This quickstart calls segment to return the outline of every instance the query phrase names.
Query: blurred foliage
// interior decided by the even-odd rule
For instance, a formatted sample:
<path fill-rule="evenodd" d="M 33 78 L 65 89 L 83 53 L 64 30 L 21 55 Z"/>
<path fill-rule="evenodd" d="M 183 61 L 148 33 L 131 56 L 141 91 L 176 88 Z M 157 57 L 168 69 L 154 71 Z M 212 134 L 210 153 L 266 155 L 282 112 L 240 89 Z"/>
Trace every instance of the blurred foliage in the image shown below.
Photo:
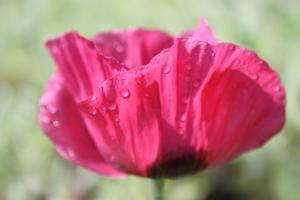
<path fill-rule="evenodd" d="M 0 51 L 0 199 L 19 200 L 67 199 L 78 200 L 84 199 L 119 200 L 151 199 L 151 185 L 148 179 L 133 177 L 118 181 L 98 176 L 74 166 L 61 158 L 55 151 L 50 141 L 42 134 L 37 121 L 38 102 L 48 78 L 54 70 L 54 65 L 44 47 L 44 41 L 63 32 L 75 28 L 84 35 L 91 36 L 99 31 L 132 26 L 140 26 L 164 29 L 176 35 L 195 26 L 200 16 L 205 16 L 213 27 L 219 39 L 223 41 L 230 41 L 257 51 L 259 55 L 269 62 L 272 67 L 279 71 L 287 90 L 288 98 L 287 123 L 282 133 L 270 141 L 263 149 L 245 155 L 226 166 L 209 170 L 190 177 L 167 181 L 166 194 L 168 200 L 211 200 L 215 199 L 246 200 L 298 200 L 300 196 L 300 147 L 300 109 L 299 105 L 300 95 L 300 0 L 254 0 L 250 1 L 242 0 L 207 1 L 199 0 L 184 1 L 180 0 L 94 0 L 90 1 L 70 0 L 0 0 L 0 32 L 1 36 Z"/>

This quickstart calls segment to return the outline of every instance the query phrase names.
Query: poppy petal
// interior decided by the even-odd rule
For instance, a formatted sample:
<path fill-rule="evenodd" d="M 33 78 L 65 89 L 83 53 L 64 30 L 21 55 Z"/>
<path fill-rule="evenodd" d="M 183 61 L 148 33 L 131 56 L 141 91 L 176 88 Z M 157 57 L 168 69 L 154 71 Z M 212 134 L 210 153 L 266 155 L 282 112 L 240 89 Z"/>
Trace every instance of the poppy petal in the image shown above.
<path fill-rule="evenodd" d="M 147 64 L 154 55 L 158 54 L 162 50 L 170 47 L 173 43 L 173 38 L 168 34 L 164 32 L 156 30 L 147 30 L 140 28 L 131 28 L 124 30 L 114 30 L 110 32 L 106 32 L 100 33 L 95 36 L 93 40 L 102 53 L 107 56 L 111 56 L 117 59 L 119 62 L 124 64 L 129 67 L 137 66 Z"/>
<path fill-rule="evenodd" d="M 96 93 L 96 95 L 88 100 L 81 103 L 81 109 L 85 116 L 89 129 L 101 152 L 105 159 L 121 170 L 125 171 L 132 174 L 137 174 L 146 176 L 148 167 L 156 160 L 159 153 L 161 129 L 159 120 L 161 108 L 159 100 L 157 84 L 153 83 L 148 83 L 141 71 L 135 68 L 128 72 L 123 72 L 106 81 L 99 89 Z"/>
<path fill-rule="evenodd" d="M 200 112 L 199 108 L 192 109 L 194 102 L 192 101 L 200 88 L 213 63 L 212 52 L 212 46 L 205 42 L 199 42 L 179 38 L 175 40 L 174 45 L 169 49 L 162 52 L 151 61 L 147 66 L 147 71 L 146 75 L 148 79 L 158 83 L 159 89 L 159 95 L 162 109 L 161 113 L 163 120 L 167 123 L 163 123 L 163 128 L 164 132 L 162 142 L 164 158 L 169 159 L 176 159 L 176 157 L 195 155 L 195 159 L 202 160 L 203 149 L 197 148 L 199 141 L 195 145 L 195 141 L 190 139 L 193 133 L 200 135 L 200 131 L 197 126 L 198 124 L 193 124 L 194 118 L 198 112 Z"/>
<path fill-rule="evenodd" d="M 96 147 L 90 136 L 75 103 L 73 99 L 65 88 L 61 76 L 57 73 L 51 76 L 51 78 L 41 99 L 39 117 L 41 126 L 44 131 L 52 140 L 55 144 L 56 148 L 61 155 L 65 158 L 84 167 L 103 175 L 115 177 L 120 177 L 124 175 L 105 162 Z"/>
<path fill-rule="evenodd" d="M 285 93 L 277 73 L 270 69 L 267 63 L 259 58 L 254 52 L 226 43 L 221 43 L 216 46 L 200 41 L 182 38 L 176 40 L 172 48 L 164 51 L 157 56 L 146 66 L 148 79 L 158 83 L 160 101 L 162 109 L 161 114 L 163 121 L 168 123 L 162 123 L 162 152 L 164 159 L 172 159 L 194 155 L 193 159 L 202 162 L 201 166 L 219 164 L 230 160 L 244 152 L 259 147 L 282 128 L 285 120 Z"/>
<path fill-rule="evenodd" d="M 207 159 L 210 165 L 220 164 L 228 161 L 245 152 L 262 146 L 265 142 L 282 129 L 285 121 L 285 106 L 286 102 L 284 89 L 280 82 L 279 75 L 271 69 L 267 63 L 261 59 L 253 52 L 228 43 L 223 43 L 214 47 L 215 58 L 213 66 L 195 100 L 201 103 L 201 129 L 206 139 L 206 147 L 208 154 Z"/>
<path fill-rule="evenodd" d="M 208 43 L 212 45 L 217 45 L 218 43 L 217 37 L 215 35 L 212 29 L 209 25 L 206 19 L 205 18 L 201 18 L 199 24 L 197 28 L 193 30 L 183 34 L 183 37 L 187 37 L 190 39 L 199 41 L 203 41 Z"/>
<path fill-rule="evenodd" d="M 67 88 L 75 100 L 77 102 L 81 101 L 92 95 L 96 90 L 99 85 L 105 80 L 110 77 L 117 72 L 127 69 L 112 58 L 107 58 L 100 54 L 96 47 L 94 43 L 90 41 L 79 35 L 76 31 L 72 31 L 64 34 L 62 36 L 47 42 L 46 45 L 48 48 L 58 67 L 58 70 L 64 79 Z"/>
<path fill-rule="evenodd" d="M 148 132 L 147 137 L 152 137 L 146 141 L 142 141 L 138 148 L 147 148 L 152 142 L 152 151 L 146 149 L 137 151 L 137 153 L 145 152 L 149 152 L 149 156 L 144 154 L 134 157 L 139 159 L 134 160 L 129 156 L 135 153 L 130 152 L 130 144 L 117 143 L 110 138 L 117 140 L 125 136 L 129 138 L 136 136 L 130 134 L 129 130 L 127 135 L 122 133 L 127 125 L 125 125 L 116 130 L 111 130 L 115 125 L 113 117 L 106 119 L 102 115 L 107 113 L 108 108 L 103 106 L 103 100 L 95 104 L 90 100 L 83 103 L 83 112 L 89 117 L 89 121 L 93 121 L 90 126 L 90 130 L 94 130 L 94 140 L 99 142 L 98 146 L 103 149 L 106 143 L 105 152 L 114 152 L 113 155 L 117 155 L 117 161 L 109 161 L 112 162 L 122 164 L 121 168 L 127 171 L 132 170 L 131 173 L 145 172 L 146 168 L 153 168 L 148 171 L 148 176 L 167 176 L 171 177 L 176 176 L 179 172 L 175 169 L 182 169 L 182 166 L 173 167 L 169 167 L 169 163 L 185 160 L 190 163 L 195 159 L 199 162 L 190 166 L 194 167 L 202 167 L 206 164 L 201 163 L 202 148 L 198 151 L 189 139 L 189 134 L 190 127 L 186 127 L 189 121 L 192 121 L 192 115 L 187 114 L 190 108 L 191 97 L 196 94 L 211 66 L 211 46 L 204 42 L 184 41 L 186 40 L 177 39 L 172 47 L 164 50 L 151 60 L 149 64 L 144 67 L 131 68 L 128 75 L 117 74 L 118 79 L 130 81 L 127 86 L 128 90 L 137 94 L 131 100 L 125 101 L 129 103 L 124 105 L 122 99 L 116 95 L 112 95 L 113 102 L 117 102 L 118 106 L 118 112 L 125 113 L 128 119 L 138 117 L 139 120 L 131 121 L 126 120 L 122 123 L 129 123 L 128 128 L 133 129 L 145 124 L 150 124 L 144 127 L 143 131 Z M 155 99 L 156 105 L 144 106 L 145 96 Z M 117 83 L 110 83 L 113 88 L 121 86 L 125 87 L 121 80 Z M 179 171 L 183 174 L 196 170 L 187 168 Z M 105 99 L 102 96 L 103 91 L 97 92 L 97 99 Z M 108 135 L 107 138 L 98 139 L 103 137 L 103 131 Z M 151 89 L 143 85 L 151 86 L 156 89 Z M 159 168 L 160 165 L 165 165 L 164 169 Z M 165 174 L 161 174 L 158 170 L 163 170 Z M 100 115 L 93 115 L 100 110 Z M 118 149 L 111 149 L 117 145 Z M 135 166 L 142 166 L 140 170 Z M 188 164 L 181 161 L 182 165 Z M 113 137 L 108 134 L 115 134 Z M 129 155 L 124 156 L 125 152 Z M 145 156 L 149 158 L 144 160 Z M 141 90 L 141 86 L 145 88 Z M 146 95 L 144 93 L 150 93 Z"/>

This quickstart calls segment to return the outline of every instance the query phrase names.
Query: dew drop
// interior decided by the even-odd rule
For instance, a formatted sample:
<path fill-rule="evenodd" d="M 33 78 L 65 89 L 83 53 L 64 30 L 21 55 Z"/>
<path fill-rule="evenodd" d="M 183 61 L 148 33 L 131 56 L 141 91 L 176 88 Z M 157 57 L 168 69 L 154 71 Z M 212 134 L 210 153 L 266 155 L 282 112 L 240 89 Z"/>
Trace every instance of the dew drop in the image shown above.
<path fill-rule="evenodd" d="M 105 105 L 102 105 L 101 108 L 102 111 L 106 111 L 107 109 Z"/>
<path fill-rule="evenodd" d="M 93 115 L 96 115 L 97 113 L 97 109 L 93 108 L 92 109 L 90 113 Z"/>
<path fill-rule="evenodd" d="M 58 127 L 62 124 L 57 120 L 54 120 L 52 123 L 54 127 Z"/>
<path fill-rule="evenodd" d="M 118 123 L 120 122 L 120 118 L 118 117 L 117 117 L 113 120 Z"/>
<path fill-rule="evenodd" d="M 111 111 L 115 111 L 117 108 L 117 104 L 115 103 L 111 103 L 106 107 Z"/>
<path fill-rule="evenodd" d="M 130 97 L 130 91 L 126 88 L 125 88 L 121 90 L 120 93 L 122 97 L 126 99 Z"/>
<path fill-rule="evenodd" d="M 187 114 L 183 114 L 182 116 L 181 114 L 180 120 L 181 122 L 185 122 L 187 118 Z"/>
<path fill-rule="evenodd" d="M 57 112 L 57 108 L 53 105 L 48 105 L 47 108 L 51 114 L 56 114 Z"/>
<path fill-rule="evenodd" d="M 258 80 L 258 76 L 254 74 L 250 77 L 254 80 Z"/>
<path fill-rule="evenodd" d="M 279 92 L 281 88 L 279 87 L 281 86 L 277 86 L 273 87 L 273 89 L 274 92 Z"/>
<path fill-rule="evenodd" d="M 170 65 L 166 65 L 164 68 L 163 72 L 166 74 L 168 74 L 171 70 L 171 66 Z"/>
<path fill-rule="evenodd" d="M 67 155 L 71 158 L 75 158 L 76 156 L 74 152 L 73 150 L 72 152 L 72 150 L 68 148 L 66 151 Z"/>
<path fill-rule="evenodd" d="M 179 128 L 178 132 L 181 136 L 182 134 L 183 136 L 184 132 L 183 128 Z"/>
<path fill-rule="evenodd" d="M 213 58 L 215 56 L 215 52 L 212 52 L 211 55 Z"/>
<path fill-rule="evenodd" d="M 97 100 L 97 97 L 96 96 L 92 96 L 90 100 L 93 102 Z"/>
<path fill-rule="evenodd" d="M 145 70 L 141 71 L 141 75 L 144 76 L 145 76 L 146 72 L 144 67 L 144 69 Z"/>

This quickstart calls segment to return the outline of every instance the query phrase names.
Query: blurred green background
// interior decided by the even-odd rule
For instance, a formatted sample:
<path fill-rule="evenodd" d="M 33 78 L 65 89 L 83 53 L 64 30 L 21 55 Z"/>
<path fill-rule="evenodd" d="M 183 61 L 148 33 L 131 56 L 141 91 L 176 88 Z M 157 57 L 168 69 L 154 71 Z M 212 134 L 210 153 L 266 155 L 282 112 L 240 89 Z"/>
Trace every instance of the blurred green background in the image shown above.
<path fill-rule="evenodd" d="M 195 26 L 200 16 L 206 17 L 221 41 L 229 41 L 256 50 L 260 56 L 269 61 L 270 65 L 280 72 L 282 80 L 287 90 L 288 101 L 286 125 L 282 133 L 273 139 L 262 149 L 243 156 L 226 166 L 206 171 L 193 176 L 167 182 L 166 191 L 168 200 L 210 200 L 215 199 L 242 200 L 300 200 L 300 194 L 300 81 L 300 0 L 277 0 L 227 0 L 223 1 L 211 0 L 207 1 L 199 0 L 186 1 L 182 0 L 108 0 L 104 1 L 98 0 L 87 1 L 73 0 L 0 0 L 0 133 L 0 200 L 41 200 L 46 199 L 57 200 L 92 200 L 96 199 L 107 200 L 125 200 L 152 199 L 151 182 L 146 179 L 131 177 L 118 181 L 96 175 L 74 166 L 61 158 L 55 151 L 50 141 L 42 134 L 37 121 L 38 102 L 48 78 L 54 70 L 54 65 L 44 46 L 45 40 L 56 36 L 62 32 L 75 28 L 82 34 L 91 37 L 98 31 L 131 26 L 140 26 L 163 29 L 173 34 L 178 34 Z"/>

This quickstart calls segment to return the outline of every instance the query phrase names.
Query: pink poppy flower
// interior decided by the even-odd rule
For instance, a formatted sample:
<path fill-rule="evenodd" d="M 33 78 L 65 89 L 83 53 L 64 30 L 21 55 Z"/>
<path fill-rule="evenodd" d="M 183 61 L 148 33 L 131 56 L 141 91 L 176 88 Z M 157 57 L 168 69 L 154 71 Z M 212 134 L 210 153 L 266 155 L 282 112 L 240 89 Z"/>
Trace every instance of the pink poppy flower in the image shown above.
<path fill-rule="evenodd" d="M 230 43 L 218 42 L 207 22 L 203 18 L 198 28 L 174 38 L 163 31 L 138 29 L 117 30 L 98 34 L 91 40 L 82 37 L 75 31 L 68 32 L 55 39 L 48 41 L 47 46 L 57 66 L 57 70 L 52 76 L 41 99 L 39 119 L 43 130 L 54 143 L 59 153 L 66 159 L 102 175 L 117 177 L 132 174 L 148 177 L 175 177 L 196 172 L 202 169 L 223 164 L 230 161 L 243 153 L 260 147 L 283 128 L 285 120 L 285 91 L 276 72 L 254 52 Z"/>

